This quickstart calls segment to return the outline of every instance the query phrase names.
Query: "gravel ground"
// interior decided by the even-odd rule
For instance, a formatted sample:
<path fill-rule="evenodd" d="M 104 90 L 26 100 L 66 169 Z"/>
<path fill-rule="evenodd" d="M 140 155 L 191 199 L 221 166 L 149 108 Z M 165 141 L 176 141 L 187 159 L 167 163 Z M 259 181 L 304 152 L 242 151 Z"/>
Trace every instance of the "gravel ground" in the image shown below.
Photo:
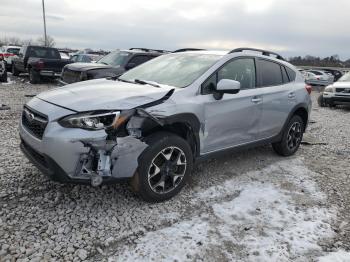
<path fill-rule="evenodd" d="M 320 261 L 350 261 L 350 194 L 350 109 L 345 107 L 333 109 L 319 108 L 316 102 L 317 92 L 312 94 L 314 102 L 311 120 L 307 133 L 317 143 L 313 145 L 303 145 L 295 156 L 285 159 L 274 154 L 270 146 L 261 147 L 233 154 L 195 166 L 192 179 L 179 196 L 167 202 L 159 204 L 144 203 L 130 192 L 127 183 L 95 188 L 88 186 L 59 184 L 50 181 L 35 168 L 20 152 L 17 126 L 23 104 L 34 94 L 55 87 L 55 82 L 39 85 L 29 85 L 26 78 L 13 78 L 9 84 L 0 84 L 0 103 L 11 105 L 11 110 L 0 112 L 0 261 L 40 261 L 57 260 L 78 261 L 82 260 L 97 261 L 126 261 L 149 260 L 160 261 Z"/>

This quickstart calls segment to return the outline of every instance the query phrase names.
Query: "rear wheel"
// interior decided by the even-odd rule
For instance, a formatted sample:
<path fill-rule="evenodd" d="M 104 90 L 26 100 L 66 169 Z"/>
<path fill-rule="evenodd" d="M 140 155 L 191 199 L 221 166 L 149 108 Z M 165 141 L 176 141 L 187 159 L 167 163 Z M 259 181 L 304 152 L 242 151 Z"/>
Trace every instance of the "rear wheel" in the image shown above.
<path fill-rule="evenodd" d="M 275 152 L 283 156 L 289 156 L 294 154 L 298 149 L 302 140 L 304 130 L 305 126 L 302 119 L 299 115 L 294 115 L 290 120 L 285 129 L 283 132 L 282 140 L 281 141 L 277 143 L 273 143 L 272 146 Z"/>
<path fill-rule="evenodd" d="M 34 70 L 35 69 L 30 69 L 29 72 L 29 79 L 31 84 L 35 84 L 40 83 L 40 79 L 41 81 L 39 73 Z"/>
<path fill-rule="evenodd" d="M 193 158 L 191 149 L 188 143 L 180 137 L 171 133 L 165 132 L 160 132 L 152 135 L 146 139 L 146 143 L 149 145 L 141 155 L 139 158 L 139 164 L 138 169 L 131 181 L 131 185 L 134 191 L 141 196 L 141 198 L 148 202 L 160 202 L 171 198 L 180 192 L 184 185 L 192 169 L 193 163 Z"/>
<path fill-rule="evenodd" d="M 19 76 L 19 72 L 16 68 L 13 62 L 12 64 L 12 75 L 15 76 Z"/>

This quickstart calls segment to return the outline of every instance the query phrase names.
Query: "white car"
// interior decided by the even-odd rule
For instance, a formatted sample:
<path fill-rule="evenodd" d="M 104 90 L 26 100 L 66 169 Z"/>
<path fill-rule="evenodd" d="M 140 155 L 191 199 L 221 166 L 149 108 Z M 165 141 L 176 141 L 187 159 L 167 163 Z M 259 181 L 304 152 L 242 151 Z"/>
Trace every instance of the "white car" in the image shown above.
<path fill-rule="evenodd" d="M 19 46 L 2 46 L 0 49 L 0 56 L 2 56 L 6 64 L 6 68 L 9 69 L 12 67 L 12 60 L 14 56 L 18 55 L 19 51 L 21 47 Z"/>
<path fill-rule="evenodd" d="M 332 75 L 319 70 L 307 70 L 309 71 L 304 71 L 303 74 L 305 78 L 305 82 L 308 84 L 313 85 L 323 86 L 327 86 L 333 83 L 334 81 L 334 76 Z"/>
<path fill-rule="evenodd" d="M 328 106 L 333 107 L 337 105 L 350 105 L 350 73 L 346 73 L 348 74 L 343 75 L 338 81 L 333 84 L 326 87 L 324 91 L 320 96 L 318 100 L 318 102 L 321 107 Z"/>

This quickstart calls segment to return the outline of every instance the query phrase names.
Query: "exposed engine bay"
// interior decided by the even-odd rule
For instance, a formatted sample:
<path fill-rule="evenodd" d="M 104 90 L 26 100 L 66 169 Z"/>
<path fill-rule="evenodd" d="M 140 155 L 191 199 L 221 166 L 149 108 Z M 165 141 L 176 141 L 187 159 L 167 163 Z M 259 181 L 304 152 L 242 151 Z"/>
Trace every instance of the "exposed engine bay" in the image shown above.
<path fill-rule="evenodd" d="M 170 97 L 174 91 L 172 88 L 165 96 L 160 99 L 133 109 L 125 110 L 117 114 L 111 125 L 105 128 L 106 137 L 102 139 L 90 139 L 71 141 L 73 142 L 81 142 L 88 151 L 80 155 L 74 178 L 86 179 L 90 177 L 92 186 L 98 186 L 102 184 L 103 178 L 112 176 L 120 178 L 126 177 L 130 177 L 130 174 L 134 174 L 138 166 L 138 157 L 148 145 L 143 139 L 151 129 L 164 125 L 164 119 L 154 116 L 144 109 L 152 106 L 162 103 Z"/>

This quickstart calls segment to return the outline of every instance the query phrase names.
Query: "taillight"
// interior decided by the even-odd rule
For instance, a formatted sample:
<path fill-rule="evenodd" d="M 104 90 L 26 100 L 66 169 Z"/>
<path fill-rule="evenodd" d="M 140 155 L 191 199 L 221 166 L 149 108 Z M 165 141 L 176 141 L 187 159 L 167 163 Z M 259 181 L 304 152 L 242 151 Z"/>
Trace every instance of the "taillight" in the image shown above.
<path fill-rule="evenodd" d="M 5 57 L 8 57 L 13 56 L 15 55 L 10 53 L 6 53 L 2 55 Z"/>
<path fill-rule="evenodd" d="M 36 62 L 36 68 L 39 69 L 43 69 L 44 67 L 44 62 L 41 60 L 40 60 Z"/>
<path fill-rule="evenodd" d="M 308 94 L 311 94 L 312 90 L 312 86 L 310 85 L 305 85 L 305 89 L 307 90 Z"/>

